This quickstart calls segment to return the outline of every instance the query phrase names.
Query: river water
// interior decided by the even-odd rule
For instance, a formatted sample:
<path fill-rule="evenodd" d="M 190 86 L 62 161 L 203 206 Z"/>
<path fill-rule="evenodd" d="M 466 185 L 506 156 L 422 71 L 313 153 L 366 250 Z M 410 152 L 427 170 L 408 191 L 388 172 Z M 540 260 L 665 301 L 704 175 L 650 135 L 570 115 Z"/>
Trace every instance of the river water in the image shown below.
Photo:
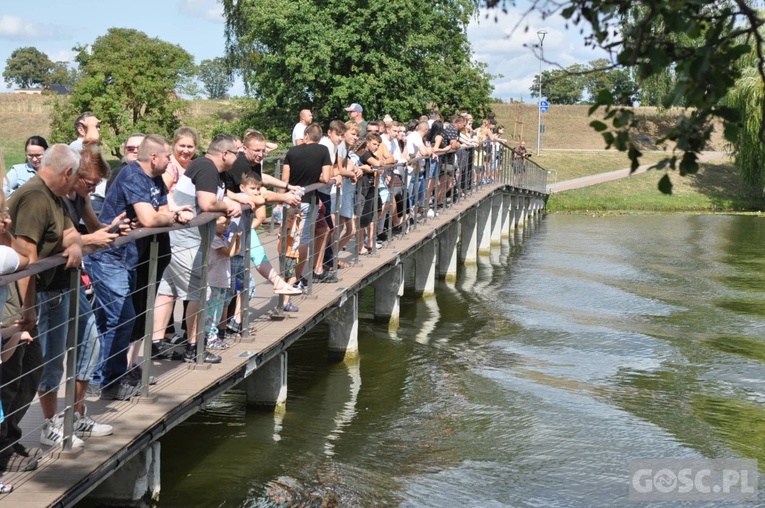
<path fill-rule="evenodd" d="M 553 215 L 538 219 L 475 267 L 461 269 L 457 284 L 438 283 L 436 298 L 416 299 L 409 292 L 403 297 L 400 327 L 394 331 L 371 319 L 372 294 L 361 298 L 360 360 L 346 365 L 326 361 L 326 328 L 319 327 L 289 350 L 288 402 L 282 412 L 246 410 L 243 392 L 231 391 L 162 439 L 162 490 L 159 507 L 341 506 L 470 507 L 539 506 L 642 506 L 628 501 L 628 461 L 639 458 L 765 458 L 765 218 L 749 216 L 626 216 L 600 217 Z"/>

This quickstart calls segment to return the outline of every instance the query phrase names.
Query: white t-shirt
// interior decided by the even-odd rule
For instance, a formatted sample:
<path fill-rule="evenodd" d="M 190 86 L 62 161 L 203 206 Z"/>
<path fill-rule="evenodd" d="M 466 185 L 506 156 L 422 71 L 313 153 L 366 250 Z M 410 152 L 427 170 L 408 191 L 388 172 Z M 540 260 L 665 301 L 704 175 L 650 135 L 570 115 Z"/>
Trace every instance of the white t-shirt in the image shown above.
<path fill-rule="evenodd" d="M 419 132 L 415 131 L 410 133 L 407 137 L 407 152 L 410 156 L 410 158 L 415 157 L 420 157 L 422 154 L 422 148 L 426 148 L 422 137 Z M 424 159 L 419 162 L 420 167 L 424 167 Z"/>
<path fill-rule="evenodd" d="M 20 262 L 18 254 L 13 248 L 4 245 L 0 245 L 0 275 L 8 274 L 17 271 Z"/>
<path fill-rule="evenodd" d="M 323 136 L 319 142 L 320 145 L 326 146 L 329 151 L 332 165 L 334 165 L 336 161 L 337 147 L 327 136 Z"/>
<path fill-rule="evenodd" d="M 292 142 L 295 146 L 297 140 L 303 140 L 305 136 L 306 125 L 299 121 L 293 128 L 292 137 Z"/>

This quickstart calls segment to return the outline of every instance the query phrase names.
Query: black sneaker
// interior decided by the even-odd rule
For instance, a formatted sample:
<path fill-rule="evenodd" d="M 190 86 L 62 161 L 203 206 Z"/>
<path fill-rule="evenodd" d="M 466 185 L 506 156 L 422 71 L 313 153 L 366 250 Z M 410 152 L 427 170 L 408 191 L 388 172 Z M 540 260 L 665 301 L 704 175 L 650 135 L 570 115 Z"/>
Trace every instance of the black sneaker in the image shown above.
<path fill-rule="evenodd" d="M 221 363 L 222 359 L 221 357 L 210 352 L 206 350 L 203 352 L 204 358 L 204 363 L 209 363 L 214 364 Z M 196 363 L 196 359 L 197 357 L 195 348 L 187 348 L 184 353 L 183 357 L 183 361 L 187 363 Z"/>
<path fill-rule="evenodd" d="M 23 472 L 36 470 L 38 466 L 38 461 L 37 457 L 27 457 L 20 454 L 15 451 L 1 456 L 0 457 L 0 471 L 7 472 Z"/>
<path fill-rule="evenodd" d="M 313 279 L 315 282 L 330 283 L 337 283 L 339 280 L 335 272 L 325 270 L 320 274 L 313 273 Z"/>
<path fill-rule="evenodd" d="M 103 400 L 128 400 L 134 396 L 138 395 L 140 391 L 138 386 L 132 386 L 126 379 L 112 384 L 110 386 L 102 388 L 100 398 Z"/>
<path fill-rule="evenodd" d="M 27 448 L 17 441 L 12 447 L 15 453 L 24 457 L 28 457 L 35 458 L 39 457 L 43 455 L 43 450 L 38 447 Z"/>
<path fill-rule="evenodd" d="M 159 341 L 157 342 L 152 342 L 151 355 L 153 359 L 163 360 L 180 360 L 183 356 L 175 350 L 172 344 L 165 341 Z"/>

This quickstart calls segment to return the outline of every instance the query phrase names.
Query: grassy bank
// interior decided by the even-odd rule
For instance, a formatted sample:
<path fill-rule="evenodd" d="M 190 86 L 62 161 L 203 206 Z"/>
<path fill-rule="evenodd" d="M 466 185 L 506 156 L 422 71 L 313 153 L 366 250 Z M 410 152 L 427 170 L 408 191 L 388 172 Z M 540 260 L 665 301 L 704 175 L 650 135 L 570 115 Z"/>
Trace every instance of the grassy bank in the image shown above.
<path fill-rule="evenodd" d="M 654 170 L 619 180 L 600 184 L 589 187 L 552 194 L 547 203 L 547 212 L 598 212 L 714 212 L 759 211 L 765 208 L 765 201 L 762 196 L 747 188 L 738 178 L 737 169 L 727 157 L 703 163 L 699 172 L 695 175 L 679 176 L 677 172 L 670 172 L 673 185 L 673 195 L 663 195 L 657 190 L 658 181 L 666 172 Z"/>

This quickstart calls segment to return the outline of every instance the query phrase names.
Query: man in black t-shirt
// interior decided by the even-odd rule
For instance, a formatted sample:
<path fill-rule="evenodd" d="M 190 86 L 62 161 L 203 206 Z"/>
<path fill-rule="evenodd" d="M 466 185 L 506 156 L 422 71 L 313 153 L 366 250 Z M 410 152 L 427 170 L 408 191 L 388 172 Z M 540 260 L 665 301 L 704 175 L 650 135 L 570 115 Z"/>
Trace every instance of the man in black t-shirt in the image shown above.
<path fill-rule="evenodd" d="M 316 123 L 307 126 L 305 133 L 305 143 L 290 148 L 285 157 L 282 176 L 282 181 L 292 186 L 304 187 L 317 183 L 328 183 L 331 177 L 331 168 L 332 164 L 329 150 L 319 143 L 322 136 L 322 128 Z M 307 192 L 301 200 L 299 217 L 294 217 L 294 208 L 290 208 L 290 216 L 287 220 L 297 220 L 300 228 L 300 235 L 299 246 L 296 251 L 298 262 L 295 275 L 299 279 L 302 275 L 308 251 L 308 246 L 311 239 L 311 225 L 315 223 L 314 256 L 314 280 L 321 282 L 337 282 L 336 276 L 329 271 L 325 273 L 323 269 L 323 253 L 326 246 L 328 234 L 328 227 L 325 217 L 328 212 L 316 196 L 316 204 L 311 208 L 311 202 L 314 192 Z"/>
<path fill-rule="evenodd" d="M 268 185 L 284 192 L 266 192 L 265 199 L 267 203 L 285 203 L 292 206 L 299 206 L 300 198 L 294 193 L 298 188 L 282 181 L 271 175 L 262 173 L 262 162 L 265 156 L 266 142 L 265 138 L 260 132 L 253 130 L 248 130 L 245 134 L 243 141 L 243 152 L 239 154 L 231 169 L 223 173 L 223 177 L 228 197 L 242 203 L 247 201 L 240 196 L 240 185 L 244 174 L 255 173 L 260 177 L 263 185 Z"/>

